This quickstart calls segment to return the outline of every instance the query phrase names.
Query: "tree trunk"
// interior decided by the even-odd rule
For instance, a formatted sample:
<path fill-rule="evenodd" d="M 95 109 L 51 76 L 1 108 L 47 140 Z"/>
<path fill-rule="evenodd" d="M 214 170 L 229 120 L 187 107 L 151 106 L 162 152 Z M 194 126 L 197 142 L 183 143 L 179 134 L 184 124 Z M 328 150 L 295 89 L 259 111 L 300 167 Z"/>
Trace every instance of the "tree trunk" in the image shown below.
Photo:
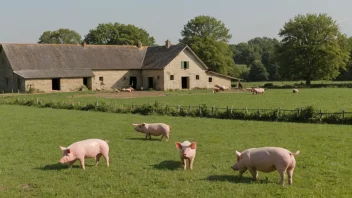
<path fill-rule="evenodd" d="M 309 79 L 306 80 L 306 85 L 309 86 L 311 85 L 311 80 Z"/>

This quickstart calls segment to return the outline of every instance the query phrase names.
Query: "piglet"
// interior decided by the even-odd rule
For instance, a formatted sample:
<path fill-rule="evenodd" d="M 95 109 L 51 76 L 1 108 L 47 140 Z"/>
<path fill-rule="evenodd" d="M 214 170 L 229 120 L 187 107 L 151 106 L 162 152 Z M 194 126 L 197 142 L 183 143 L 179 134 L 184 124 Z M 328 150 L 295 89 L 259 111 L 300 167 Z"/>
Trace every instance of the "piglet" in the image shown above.
<path fill-rule="evenodd" d="M 239 170 L 239 176 L 242 177 L 242 174 L 248 170 L 249 170 L 254 180 L 258 179 L 258 171 L 268 173 L 277 170 L 281 177 L 280 185 L 284 185 L 285 176 L 285 172 L 287 172 L 289 180 L 289 185 L 293 184 L 292 183 L 292 178 L 294 170 L 296 163 L 295 156 L 299 154 L 299 151 L 293 153 L 283 148 L 275 147 L 264 147 L 260 148 L 253 148 L 245 150 L 241 153 L 236 150 L 237 159 L 237 163 L 232 166 L 231 168 L 236 171 Z"/>
<path fill-rule="evenodd" d="M 165 137 L 167 142 L 169 139 L 170 130 L 170 126 L 166 124 L 162 123 L 142 123 L 140 124 L 132 124 L 135 128 L 133 129 L 138 132 L 145 133 L 146 135 L 145 139 L 147 139 L 149 136 L 149 139 L 151 139 L 151 135 L 156 136 L 162 136 L 160 140 L 164 137 Z"/>
<path fill-rule="evenodd" d="M 189 167 L 192 171 L 193 167 L 193 165 L 196 154 L 196 144 L 198 143 L 194 142 L 184 141 L 183 143 L 177 142 L 176 143 L 176 147 L 179 151 L 180 158 L 184 168 L 185 171 L 186 169 L 186 162 L 188 159 Z"/>
<path fill-rule="evenodd" d="M 85 165 L 84 160 L 86 158 L 94 158 L 95 156 L 96 161 L 96 165 L 97 167 L 100 157 L 103 155 L 106 161 L 107 167 L 109 167 L 109 157 L 108 155 L 109 151 L 108 140 L 104 141 L 100 139 L 86 139 L 88 140 L 79 141 L 72 144 L 66 148 L 61 146 L 60 147 L 63 152 L 62 158 L 58 161 L 62 164 L 68 164 L 70 168 L 77 161 L 75 160 L 79 160 L 82 168 L 85 169 Z"/>

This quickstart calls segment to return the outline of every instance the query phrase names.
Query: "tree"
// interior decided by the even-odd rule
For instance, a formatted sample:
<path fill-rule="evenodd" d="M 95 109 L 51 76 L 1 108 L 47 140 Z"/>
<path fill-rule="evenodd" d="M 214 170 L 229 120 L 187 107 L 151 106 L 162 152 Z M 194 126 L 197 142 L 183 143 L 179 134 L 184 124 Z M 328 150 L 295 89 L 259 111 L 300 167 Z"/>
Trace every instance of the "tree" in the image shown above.
<path fill-rule="evenodd" d="M 143 29 L 129 24 L 128 25 L 116 23 L 107 23 L 103 24 L 99 24 L 96 29 L 91 29 L 87 35 L 85 35 L 85 41 L 89 44 L 113 45 L 137 45 L 139 41 L 144 45 L 151 46 L 155 45 L 155 39 L 149 35 L 150 34 Z"/>
<path fill-rule="evenodd" d="M 201 15 L 196 17 L 192 19 L 186 24 L 181 32 L 183 38 L 179 40 L 181 43 L 186 44 L 191 47 L 191 48 L 202 61 L 213 71 L 225 74 L 232 70 L 234 66 L 234 62 L 232 58 L 232 53 L 229 47 L 228 42 L 232 37 L 229 31 L 222 22 L 212 17 L 208 16 Z"/>
<path fill-rule="evenodd" d="M 263 64 L 259 61 L 255 61 L 251 64 L 248 76 L 248 79 L 251 81 L 267 81 L 269 75 L 266 69 Z"/>
<path fill-rule="evenodd" d="M 347 38 L 341 34 L 338 26 L 334 20 L 325 14 L 308 14 L 306 15 L 298 15 L 294 17 L 294 19 L 289 20 L 279 32 L 279 36 L 284 38 L 282 40 L 282 45 L 277 48 L 277 57 L 280 64 L 280 71 L 283 76 L 289 79 L 304 79 L 307 85 L 310 85 L 312 80 L 324 79 L 328 80 L 333 79 L 338 76 L 340 69 L 345 69 L 349 56 L 349 52 L 348 47 L 344 46 L 344 42 Z"/>
<path fill-rule="evenodd" d="M 207 65 L 210 70 L 220 73 L 224 74 L 228 74 L 232 67 L 234 67 L 234 63 L 232 57 L 232 53 L 229 47 L 226 43 L 222 42 L 218 42 L 213 40 L 209 38 L 200 38 L 196 37 L 198 38 L 193 38 L 193 42 L 189 45 L 191 48 L 202 61 Z"/>
<path fill-rule="evenodd" d="M 57 29 L 59 30 L 51 31 L 45 31 L 40 37 L 38 43 L 45 44 L 78 44 L 82 43 L 81 36 L 80 34 L 73 30 L 67 29 Z"/>

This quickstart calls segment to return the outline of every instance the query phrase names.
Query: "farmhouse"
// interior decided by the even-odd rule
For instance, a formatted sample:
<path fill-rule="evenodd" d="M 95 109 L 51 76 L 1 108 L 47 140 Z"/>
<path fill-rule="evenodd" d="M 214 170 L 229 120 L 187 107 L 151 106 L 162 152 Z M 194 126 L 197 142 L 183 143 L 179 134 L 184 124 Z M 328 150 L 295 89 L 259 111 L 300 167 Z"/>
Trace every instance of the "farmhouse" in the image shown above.
<path fill-rule="evenodd" d="M 181 89 L 212 88 L 216 84 L 220 84 L 231 88 L 231 80 L 239 80 L 228 76 L 209 71 L 207 66 L 203 63 L 187 45 L 179 44 L 173 45 L 167 40 L 164 46 L 155 46 L 151 47 L 143 46 L 139 41 L 138 46 L 118 45 L 88 45 L 85 43 L 81 45 L 53 44 L 0 44 L 0 92 L 24 92 L 30 89 L 37 89 L 44 92 L 59 91 L 73 91 L 84 85 L 93 90 L 105 90 L 117 88 L 118 89 L 131 86 L 136 89 L 149 89 L 160 90 Z"/>

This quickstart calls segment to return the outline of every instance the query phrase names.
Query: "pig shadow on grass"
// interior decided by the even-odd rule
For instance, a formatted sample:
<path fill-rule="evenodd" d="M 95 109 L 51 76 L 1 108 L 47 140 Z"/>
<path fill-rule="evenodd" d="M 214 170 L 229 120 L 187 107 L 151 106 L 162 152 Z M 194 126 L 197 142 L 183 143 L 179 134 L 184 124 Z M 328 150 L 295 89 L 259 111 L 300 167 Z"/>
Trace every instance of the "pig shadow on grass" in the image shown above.
<path fill-rule="evenodd" d="M 153 139 L 138 138 L 124 138 L 127 140 L 142 141 L 160 141 L 160 138 L 153 138 L 155 139 L 151 138 Z"/>
<path fill-rule="evenodd" d="M 154 169 L 163 170 L 176 170 L 180 168 L 181 168 L 181 163 L 180 161 L 166 160 L 159 163 L 160 164 L 151 165 Z"/>
<path fill-rule="evenodd" d="M 256 183 L 265 184 L 270 183 L 267 178 L 265 179 L 259 179 L 258 181 L 254 181 L 251 177 L 244 177 L 240 178 L 237 174 L 237 176 L 231 175 L 211 175 L 206 178 L 203 180 L 214 181 L 230 182 L 233 183 L 248 183 L 246 184 Z"/>
<path fill-rule="evenodd" d="M 66 165 L 60 164 L 62 163 L 58 163 L 56 164 L 50 164 L 40 167 L 35 168 L 35 169 L 44 170 L 42 171 L 59 170 L 68 169 L 70 168 Z M 81 166 L 79 165 L 74 165 L 73 164 L 72 169 L 81 169 Z M 84 166 L 89 167 L 94 165 L 87 165 L 87 164 Z"/>

